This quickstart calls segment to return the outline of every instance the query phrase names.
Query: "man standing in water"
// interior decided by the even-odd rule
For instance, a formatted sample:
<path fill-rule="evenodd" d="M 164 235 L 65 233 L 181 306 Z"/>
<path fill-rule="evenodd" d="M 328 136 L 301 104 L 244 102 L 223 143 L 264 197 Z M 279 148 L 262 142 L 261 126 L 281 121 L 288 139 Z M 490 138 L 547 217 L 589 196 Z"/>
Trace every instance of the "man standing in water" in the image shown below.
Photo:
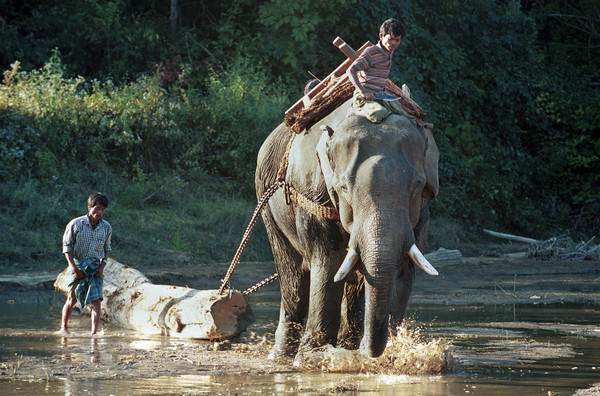
<path fill-rule="evenodd" d="M 91 335 L 96 334 L 100 323 L 103 279 L 103 273 L 111 248 L 112 227 L 107 221 L 102 219 L 108 205 L 108 198 L 100 193 L 94 193 L 89 196 L 87 203 L 88 211 L 86 215 L 73 219 L 67 224 L 63 238 L 63 246 L 62 251 L 66 258 L 69 266 L 72 271 L 67 299 L 62 310 L 61 333 L 68 334 L 68 321 L 78 299 L 82 307 L 91 303 L 92 308 L 91 319 Z"/>

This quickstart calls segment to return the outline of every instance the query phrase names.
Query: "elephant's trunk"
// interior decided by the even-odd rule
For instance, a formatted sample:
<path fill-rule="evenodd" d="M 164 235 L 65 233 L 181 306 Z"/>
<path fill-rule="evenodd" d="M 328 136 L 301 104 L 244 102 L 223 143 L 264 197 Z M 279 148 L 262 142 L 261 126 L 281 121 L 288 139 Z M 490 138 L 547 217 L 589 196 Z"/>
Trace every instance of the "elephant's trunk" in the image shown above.
<path fill-rule="evenodd" d="M 393 222 L 390 218 L 391 216 L 382 217 L 376 216 L 362 231 L 363 238 L 359 238 L 359 249 L 364 267 L 365 285 L 365 307 L 364 330 L 363 338 L 361 342 L 361 350 L 372 357 L 380 356 L 385 349 L 387 342 L 390 310 L 392 297 L 391 293 L 392 285 L 396 272 L 396 267 L 407 248 L 405 238 L 414 243 L 414 237 L 405 233 L 409 227 L 397 227 L 398 222 Z"/>
<path fill-rule="evenodd" d="M 389 322 L 389 315 L 390 293 L 383 293 L 379 291 L 377 285 L 366 284 L 365 289 L 365 315 L 364 332 L 360 348 L 362 351 L 372 357 L 379 357 L 384 351 L 387 343 Z M 390 285 L 382 285 L 385 289 L 389 290 Z"/>

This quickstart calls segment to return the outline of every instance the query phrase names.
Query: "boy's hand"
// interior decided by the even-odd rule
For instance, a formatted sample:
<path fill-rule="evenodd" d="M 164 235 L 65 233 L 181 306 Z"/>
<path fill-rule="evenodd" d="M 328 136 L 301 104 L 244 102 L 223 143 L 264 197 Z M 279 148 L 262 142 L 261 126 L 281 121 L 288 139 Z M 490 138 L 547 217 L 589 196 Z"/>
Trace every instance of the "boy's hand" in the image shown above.
<path fill-rule="evenodd" d="M 100 260 L 100 264 L 98 268 L 98 270 L 94 275 L 95 278 L 98 278 L 102 276 L 104 269 L 106 265 L 106 260 L 107 259 L 103 258 L 101 259 Z"/>
<path fill-rule="evenodd" d="M 74 272 L 76 279 L 82 279 L 86 276 L 85 275 L 80 269 L 76 267 L 74 270 Z"/>

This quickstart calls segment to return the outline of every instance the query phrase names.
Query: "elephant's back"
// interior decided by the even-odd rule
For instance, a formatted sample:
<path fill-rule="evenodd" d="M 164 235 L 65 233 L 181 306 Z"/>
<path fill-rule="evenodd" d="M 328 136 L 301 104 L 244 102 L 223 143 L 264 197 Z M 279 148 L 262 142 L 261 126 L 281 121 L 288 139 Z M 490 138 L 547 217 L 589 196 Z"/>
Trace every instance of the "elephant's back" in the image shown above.
<path fill-rule="evenodd" d="M 255 185 L 257 196 L 260 197 L 264 191 L 272 185 L 276 180 L 278 168 L 282 158 L 285 152 L 288 141 L 291 135 L 291 129 L 282 122 L 277 128 L 273 130 L 263 143 L 258 153 L 256 170 L 255 175 Z"/>

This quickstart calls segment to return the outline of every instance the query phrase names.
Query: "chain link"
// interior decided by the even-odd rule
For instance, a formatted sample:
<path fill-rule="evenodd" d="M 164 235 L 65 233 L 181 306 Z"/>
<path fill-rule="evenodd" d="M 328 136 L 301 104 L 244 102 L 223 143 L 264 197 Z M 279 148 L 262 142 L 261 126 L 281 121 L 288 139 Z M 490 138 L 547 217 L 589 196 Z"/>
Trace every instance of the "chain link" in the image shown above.
<path fill-rule="evenodd" d="M 247 296 L 266 286 L 271 283 L 277 279 L 278 279 L 278 275 L 276 272 L 275 274 L 267 278 L 253 286 L 249 288 L 245 291 L 243 293 L 244 296 Z"/>

